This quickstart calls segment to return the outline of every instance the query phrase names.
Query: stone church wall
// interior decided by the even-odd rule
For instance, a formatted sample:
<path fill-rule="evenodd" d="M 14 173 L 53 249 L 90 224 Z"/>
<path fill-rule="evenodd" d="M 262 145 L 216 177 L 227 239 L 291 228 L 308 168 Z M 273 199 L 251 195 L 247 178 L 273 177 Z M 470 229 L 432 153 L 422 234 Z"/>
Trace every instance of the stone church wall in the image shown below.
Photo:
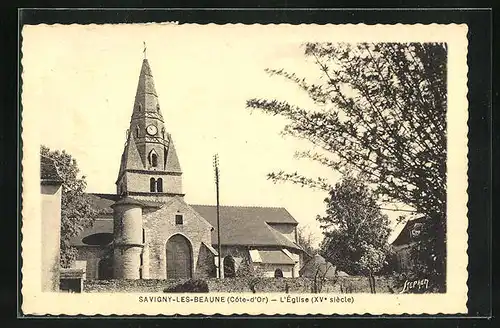
<path fill-rule="evenodd" d="M 168 207 L 164 207 L 156 211 L 144 215 L 144 227 L 149 246 L 149 279 L 166 279 L 166 244 L 169 238 L 176 234 L 180 234 L 188 239 L 192 250 L 192 262 L 193 274 L 196 275 L 196 270 L 198 262 L 201 243 L 204 242 L 211 245 L 211 225 L 203 219 L 186 204 L 176 198 Z M 183 214 L 183 224 L 179 225 L 175 223 L 175 214 Z"/>
<path fill-rule="evenodd" d="M 138 173 L 130 172 L 125 172 L 126 180 L 127 190 L 131 192 L 150 192 L 150 180 L 142 174 Z M 148 175 L 150 179 L 152 177 L 156 179 L 162 178 L 163 182 L 163 193 L 182 193 L 182 176 L 179 175 L 157 174 L 153 171 Z"/>
<path fill-rule="evenodd" d="M 108 250 L 103 247 L 90 247 L 84 246 L 86 247 L 78 247 L 78 254 L 76 260 L 79 261 L 86 261 L 85 273 L 86 271 L 86 279 L 98 279 L 98 269 L 100 260 L 106 256 Z"/>

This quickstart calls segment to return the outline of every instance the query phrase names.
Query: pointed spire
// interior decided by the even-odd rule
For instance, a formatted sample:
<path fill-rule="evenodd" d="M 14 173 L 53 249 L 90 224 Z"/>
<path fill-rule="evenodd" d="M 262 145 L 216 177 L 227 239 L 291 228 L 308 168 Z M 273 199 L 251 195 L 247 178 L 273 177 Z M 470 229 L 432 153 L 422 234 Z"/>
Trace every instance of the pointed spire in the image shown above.
<path fill-rule="evenodd" d="M 166 156 L 165 171 L 169 172 L 182 173 L 181 167 L 179 161 L 174 145 L 172 138 L 169 133 L 169 135 L 168 136 L 169 140 L 167 152 Z"/>
<path fill-rule="evenodd" d="M 133 132 L 129 130 L 128 138 L 124 150 L 122 157 L 119 175 L 120 176 L 122 172 L 126 169 L 144 169 L 144 165 L 136 145 L 135 141 L 133 137 Z"/>
<path fill-rule="evenodd" d="M 156 91 L 151 69 L 148 60 L 144 57 L 142 64 L 135 99 L 133 112 L 132 117 L 137 117 L 143 115 L 146 113 L 153 113 L 161 118 L 162 118 L 159 103 L 158 96 Z"/>

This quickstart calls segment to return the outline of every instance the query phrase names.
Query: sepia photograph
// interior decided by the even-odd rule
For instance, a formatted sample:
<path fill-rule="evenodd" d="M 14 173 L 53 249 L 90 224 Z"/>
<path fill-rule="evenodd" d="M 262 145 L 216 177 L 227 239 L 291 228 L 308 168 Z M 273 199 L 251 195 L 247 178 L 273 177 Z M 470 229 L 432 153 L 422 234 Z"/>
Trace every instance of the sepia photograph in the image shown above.
<path fill-rule="evenodd" d="M 467 27 L 463 25 L 423 26 L 344 26 L 184 25 L 166 24 L 46 25 L 24 26 L 22 47 L 23 169 L 23 298 L 33 313 L 87 313 L 93 314 L 258 313 L 393 313 L 467 311 L 467 114 L 466 81 Z"/>

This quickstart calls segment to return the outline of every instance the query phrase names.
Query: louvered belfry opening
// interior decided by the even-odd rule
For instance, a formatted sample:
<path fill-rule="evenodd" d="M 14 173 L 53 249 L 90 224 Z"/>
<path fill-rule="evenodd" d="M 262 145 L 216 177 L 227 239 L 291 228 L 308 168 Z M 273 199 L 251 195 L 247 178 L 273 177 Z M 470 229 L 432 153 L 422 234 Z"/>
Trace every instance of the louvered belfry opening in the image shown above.
<path fill-rule="evenodd" d="M 166 254 L 167 262 L 166 260 L 167 272 L 167 279 L 188 279 L 192 277 L 192 251 L 190 243 L 187 238 L 179 234 L 176 234 L 170 238 L 167 242 L 166 249 Z"/>

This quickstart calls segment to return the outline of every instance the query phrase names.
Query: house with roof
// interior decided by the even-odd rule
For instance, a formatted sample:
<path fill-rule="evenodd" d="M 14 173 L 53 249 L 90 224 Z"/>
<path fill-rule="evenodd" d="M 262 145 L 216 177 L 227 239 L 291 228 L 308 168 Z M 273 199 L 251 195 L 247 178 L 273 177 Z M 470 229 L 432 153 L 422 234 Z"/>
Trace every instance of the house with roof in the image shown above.
<path fill-rule="evenodd" d="M 100 213 L 94 224 L 70 241 L 78 251 L 76 266 L 85 268 L 86 279 L 176 279 L 196 277 L 214 277 L 218 275 L 218 265 L 220 257 L 222 277 L 234 277 L 244 265 L 260 269 L 264 276 L 279 277 L 298 277 L 304 254 L 297 242 L 297 222 L 285 208 L 249 206 L 221 206 L 219 218 L 220 225 L 220 241 L 218 239 L 216 206 L 190 204 L 186 203 L 182 186 L 182 170 L 172 136 L 166 129 L 148 60 L 144 58 L 142 64 L 129 127 L 116 181 L 116 194 L 93 193 L 88 195 Z M 221 253 L 217 251 L 220 242 Z"/>
<path fill-rule="evenodd" d="M 407 271 L 412 269 L 415 264 L 415 260 L 412 256 L 412 252 L 413 248 L 418 241 L 422 230 L 425 223 L 425 217 L 422 216 L 417 218 L 411 219 L 406 222 L 401 230 L 394 240 L 391 242 L 391 246 L 394 251 L 396 255 L 396 265 L 395 270 L 398 272 L 402 272 Z"/>

